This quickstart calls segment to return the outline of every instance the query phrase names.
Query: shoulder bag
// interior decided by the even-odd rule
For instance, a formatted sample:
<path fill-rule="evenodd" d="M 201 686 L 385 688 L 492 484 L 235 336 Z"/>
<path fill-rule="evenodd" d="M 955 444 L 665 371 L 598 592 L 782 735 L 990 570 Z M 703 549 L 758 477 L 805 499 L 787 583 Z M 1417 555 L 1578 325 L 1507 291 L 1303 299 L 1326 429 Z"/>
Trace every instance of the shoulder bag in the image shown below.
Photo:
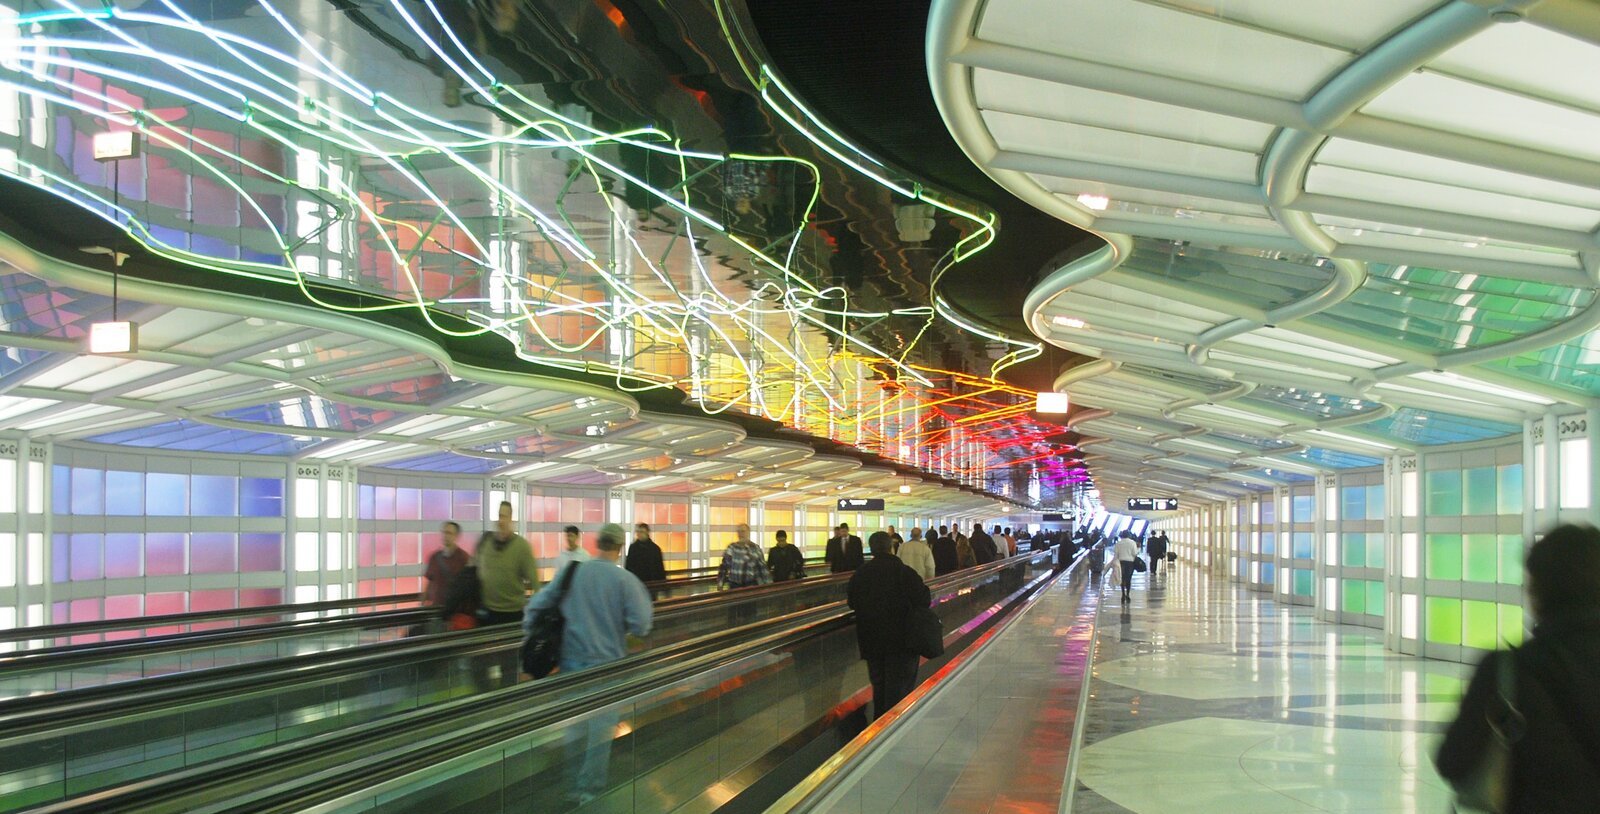
<path fill-rule="evenodd" d="M 532 620 L 529 633 L 522 643 L 520 651 L 522 671 L 535 678 L 542 678 L 553 672 L 559 661 L 563 637 L 565 620 L 560 608 L 579 564 L 575 562 L 568 565 L 561 577 L 554 602 L 550 607 L 539 610 Z"/>
<path fill-rule="evenodd" d="M 912 608 L 907 618 L 908 649 L 922 657 L 931 659 L 939 657 L 944 651 L 944 632 L 941 620 L 931 607 Z"/>
<path fill-rule="evenodd" d="M 1145 561 L 1142 557 L 1136 556 L 1132 562 L 1133 570 L 1136 573 L 1142 573 L 1147 571 L 1148 567 Z"/>
<path fill-rule="evenodd" d="M 1516 705 L 1515 649 L 1499 654 L 1496 674 L 1496 694 L 1485 715 L 1491 734 L 1478 767 L 1456 790 L 1455 810 L 1464 814 L 1468 812 L 1483 812 L 1487 814 L 1503 814 L 1510 810 L 1511 798 L 1512 748 L 1525 733 L 1525 718 Z"/>

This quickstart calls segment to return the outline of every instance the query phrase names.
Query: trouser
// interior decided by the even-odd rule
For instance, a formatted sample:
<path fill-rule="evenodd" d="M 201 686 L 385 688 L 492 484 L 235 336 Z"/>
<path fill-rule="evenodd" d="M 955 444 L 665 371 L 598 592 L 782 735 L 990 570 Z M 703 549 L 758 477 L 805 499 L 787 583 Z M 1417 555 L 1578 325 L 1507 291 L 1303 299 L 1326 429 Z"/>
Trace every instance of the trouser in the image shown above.
<path fill-rule="evenodd" d="M 620 706 L 614 705 L 594 712 L 581 719 L 567 721 L 563 733 L 563 743 L 569 792 L 586 797 L 598 796 L 607 789 L 611 749 L 620 715 Z M 562 660 L 560 664 L 561 673 L 568 673 L 597 665 L 591 663 Z"/>
<path fill-rule="evenodd" d="M 901 654 L 867 660 L 869 678 L 873 688 L 873 719 L 881 716 L 909 694 L 916 687 L 921 658 L 914 654 Z"/>
<path fill-rule="evenodd" d="M 1149 572 L 1151 577 L 1153 578 L 1159 570 L 1159 566 L 1162 561 L 1162 558 L 1152 554 L 1149 559 Z"/>
<path fill-rule="evenodd" d="M 1134 570 L 1132 561 L 1119 561 L 1119 567 L 1121 579 L 1122 592 L 1126 595 L 1131 589 Z"/>

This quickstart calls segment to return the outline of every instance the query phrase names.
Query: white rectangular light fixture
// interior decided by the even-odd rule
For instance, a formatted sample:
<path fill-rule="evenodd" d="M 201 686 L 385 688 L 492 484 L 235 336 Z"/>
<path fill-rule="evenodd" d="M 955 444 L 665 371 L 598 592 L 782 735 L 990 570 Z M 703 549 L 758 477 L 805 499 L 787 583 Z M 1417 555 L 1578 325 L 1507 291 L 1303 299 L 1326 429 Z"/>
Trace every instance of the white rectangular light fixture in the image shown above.
<path fill-rule="evenodd" d="M 1107 196 L 1090 193 L 1081 193 L 1076 199 L 1079 204 L 1093 211 L 1105 211 L 1109 206 L 1110 202 Z"/>
<path fill-rule="evenodd" d="M 140 151 L 140 142 L 137 131 L 109 131 L 96 133 L 92 136 L 92 154 L 95 161 L 112 161 L 137 157 Z"/>
<path fill-rule="evenodd" d="M 115 322 L 95 322 L 90 325 L 89 338 L 89 352 L 93 354 L 121 354 L 133 352 L 137 346 L 137 324 L 129 321 L 117 321 Z"/>
<path fill-rule="evenodd" d="M 1056 392 L 1038 392 L 1036 398 L 1036 412 L 1043 414 L 1066 414 L 1069 409 L 1069 398 L 1066 393 Z"/>

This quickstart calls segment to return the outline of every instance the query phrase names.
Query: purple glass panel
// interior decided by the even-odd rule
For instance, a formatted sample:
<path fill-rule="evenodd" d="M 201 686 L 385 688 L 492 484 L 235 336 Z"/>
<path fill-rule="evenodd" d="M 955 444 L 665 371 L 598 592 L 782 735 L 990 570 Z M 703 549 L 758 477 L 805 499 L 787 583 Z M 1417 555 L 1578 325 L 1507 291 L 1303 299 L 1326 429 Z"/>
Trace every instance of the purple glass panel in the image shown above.
<path fill-rule="evenodd" d="M 189 476 L 182 474 L 160 473 L 148 473 L 146 477 L 146 514 L 152 516 L 185 516 L 188 512 L 188 492 Z"/>
<path fill-rule="evenodd" d="M 453 495 L 453 519 L 464 524 L 475 524 L 482 521 L 483 517 L 482 500 L 482 492 L 478 490 L 454 490 Z"/>
<path fill-rule="evenodd" d="M 51 624 L 66 624 L 69 620 L 69 603 L 64 601 L 52 603 L 51 612 Z"/>
<path fill-rule="evenodd" d="M 237 540 L 235 534 L 227 533 L 196 532 L 190 535 L 190 574 L 217 573 L 234 573 L 236 569 L 235 549 Z"/>
<path fill-rule="evenodd" d="M 171 592 L 167 593 L 148 593 L 145 598 L 146 614 L 152 616 L 182 613 L 186 611 L 186 594 L 182 592 Z"/>
<path fill-rule="evenodd" d="M 376 533 L 375 537 L 376 547 L 376 565 L 380 566 L 391 565 L 395 564 L 394 537 L 393 533 Z"/>
<path fill-rule="evenodd" d="M 376 502 L 375 487 L 369 484 L 360 484 L 358 488 L 358 500 L 357 519 L 375 519 Z"/>
<path fill-rule="evenodd" d="M 181 533 L 146 533 L 145 538 L 145 570 L 147 576 L 181 575 L 186 573 L 185 552 L 185 535 Z"/>
<path fill-rule="evenodd" d="M 218 590 L 199 590 L 189 592 L 189 603 L 191 612 L 232 609 L 237 607 L 236 591 L 232 589 L 220 589 Z"/>
<path fill-rule="evenodd" d="M 100 534 L 79 533 L 71 535 L 70 564 L 70 579 L 75 581 L 84 580 L 97 580 L 103 578 L 103 567 L 101 554 L 102 538 Z"/>
<path fill-rule="evenodd" d="M 70 604 L 70 622 L 81 622 L 100 621 L 102 613 L 102 600 L 98 598 L 72 600 Z"/>
<path fill-rule="evenodd" d="M 221 517 L 231 517 L 238 516 L 238 503 L 237 499 L 238 479 L 232 476 L 196 475 L 191 477 L 191 514 L 198 516 Z"/>
<path fill-rule="evenodd" d="M 142 542 L 141 535 L 134 533 L 107 533 L 104 540 L 105 577 L 109 579 L 122 578 L 136 578 L 142 576 L 141 556 Z"/>
<path fill-rule="evenodd" d="M 105 504 L 105 474 L 104 470 L 85 468 L 72 468 L 71 473 L 71 486 L 70 497 L 72 514 L 81 515 L 103 515 Z"/>
<path fill-rule="evenodd" d="M 116 516 L 142 516 L 145 512 L 145 500 L 144 496 L 145 478 L 144 473 L 117 471 L 113 470 L 106 473 L 106 514 Z"/>
<path fill-rule="evenodd" d="M 51 538 L 51 558 L 52 564 L 51 581 L 57 583 L 66 582 L 69 578 L 69 566 L 70 536 L 66 534 L 54 534 Z"/>
<path fill-rule="evenodd" d="M 422 496 L 422 519 L 427 520 L 434 520 L 441 521 L 451 519 L 452 497 L 450 490 L 436 489 L 424 489 Z"/>
<path fill-rule="evenodd" d="M 371 567 L 375 565 L 375 547 L 374 536 L 371 532 L 358 534 L 358 567 Z"/>
<path fill-rule="evenodd" d="M 382 520 L 395 520 L 396 502 L 396 491 L 394 487 L 384 486 L 379 486 L 375 488 L 376 498 L 376 508 L 375 519 Z"/>
<path fill-rule="evenodd" d="M 239 569 L 240 573 L 271 571 L 281 571 L 283 567 L 283 535 L 279 533 L 244 533 L 239 536 Z"/>
<path fill-rule="evenodd" d="M 277 478 L 262 478 L 246 477 L 240 479 L 240 500 L 239 515 L 245 517 L 281 517 L 284 513 L 284 480 Z"/>
<path fill-rule="evenodd" d="M 239 607 L 243 608 L 282 604 L 284 591 L 280 588 L 257 588 L 255 589 L 240 589 L 239 594 Z"/>
<path fill-rule="evenodd" d="M 401 487 L 396 490 L 396 508 L 395 518 L 399 520 L 414 520 L 421 519 L 421 490 L 413 488 Z"/>

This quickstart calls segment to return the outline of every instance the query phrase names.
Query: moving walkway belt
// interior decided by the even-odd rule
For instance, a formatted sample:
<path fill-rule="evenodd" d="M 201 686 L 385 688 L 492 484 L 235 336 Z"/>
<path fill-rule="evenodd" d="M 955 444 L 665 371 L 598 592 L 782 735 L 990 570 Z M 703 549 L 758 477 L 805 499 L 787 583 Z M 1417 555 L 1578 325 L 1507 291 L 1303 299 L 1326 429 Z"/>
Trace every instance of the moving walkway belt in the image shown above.
<path fill-rule="evenodd" d="M 459 633 L 426 635 L 279 660 L 211 669 L 0 703 L 0 812 L 68 797 L 127 780 L 315 735 L 401 711 L 420 708 L 499 688 L 511 670 L 521 631 L 514 624 Z M 657 626 L 646 644 L 658 648 L 731 628 L 738 619 L 776 616 L 839 600 L 848 575 L 826 577 L 656 603 Z"/>
<path fill-rule="evenodd" d="M 767 776 L 774 760 L 799 749 L 864 697 L 865 668 L 858 658 L 850 612 L 840 603 L 640 653 L 608 665 L 379 718 L 357 725 L 41 807 L 40 812 L 323 811 L 372 810 L 427 812 L 522 810 L 558 811 L 572 761 L 567 760 L 563 737 L 598 716 L 618 716 L 610 731 L 618 742 L 606 794 L 659 796 L 638 810 L 669 810 L 697 800 L 697 808 L 713 808 Z M 983 622 L 1002 603 L 1052 573 L 1052 555 L 1045 551 L 935 579 L 932 586 L 947 631 Z"/>

